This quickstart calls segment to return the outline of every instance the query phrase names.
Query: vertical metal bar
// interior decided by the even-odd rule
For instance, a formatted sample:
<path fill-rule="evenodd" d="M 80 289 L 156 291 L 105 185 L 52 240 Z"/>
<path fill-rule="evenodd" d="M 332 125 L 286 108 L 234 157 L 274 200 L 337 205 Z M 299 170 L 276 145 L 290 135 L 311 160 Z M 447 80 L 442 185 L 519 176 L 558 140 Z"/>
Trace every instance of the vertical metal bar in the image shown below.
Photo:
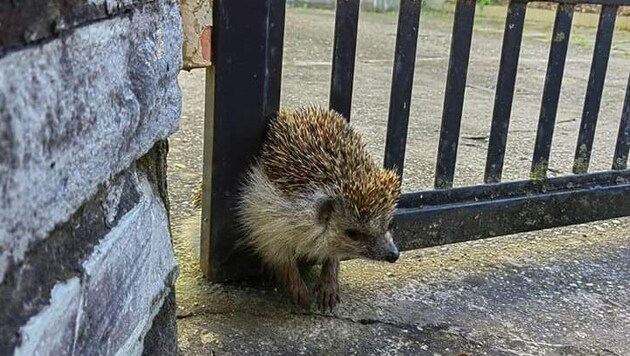
<path fill-rule="evenodd" d="M 404 163 L 409 116 L 414 74 L 420 15 L 422 3 L 416 0 L 401 0 L 399 13 L 391 93 L 384 160 L 385 168 L 395 169 L 402 177 Z"/>
<path fill-rule="evenodd" d="M 484 182 L 489 183 L 499 182 L 501 178 L 510 119 L 519 57 L 527 3 L 521 0 L 514 0 L 509 3 L 504 33 L 499 71 L 496 88 L 492 122 L 487 155 Z"/>
<path fill-rule="evenodd" d="M 627 164 L 630 146 L 630 76 L 629 76 L 623 108 L 615 151 L 612 169 L 615 170 L 622 170 L 627 169 Z"/>
<path fill-rule="evenodd" d="M 601 9 L 589 79 L 584 104 L 582 117 L 575 155 L 573 170 L 574 173 L 586 173 L 588 170 L 600 106 L 602 93 L 605 79 L 618 7 L 617 5 L 603 5 Z"/>
<path fill-rule="evenodd" d="M 203 152 L 212 154 L 212 160 L 204 158 L 204 197 L 202 205 L 201 267 L 205 276 L 216 281 L 241 279 L 260 276 L 261 270 L 259 260 L 244 251 L 235 248 L 235 243 L 240 237 L 235 214 L 236 199 L 240 182 L 250 163 L 261 147 L 269 116 L 277 109 L 279 101 L 282 44 L 285 0 L 261 0 L 257 1 L 215 0 L 213 4 L 213 59 L 214 71 L 214 88 L 208 87 L 208 91 L 214 90 L 213 105 L 207 105 L 207 126 L 212 124 L 212 137 L 206 137 L 210 146 Z M 210 199 L 206 190 L 210 185 Z"/>
<path fill-rule="evenodd" d="M 574 5 L 564 4 L 560 4 L 556 11 L 555 21 L 552 36 L 552 42 L 549 54 L 546 76 L 543 90 L 541 106 L 537 129 L 537 133 L 532 162 L 530 178 L 535 179 L 542 179 L 546 177 L 550 152 L 563 76 L 566 57 L 571 30 L 573 15 Z"/>
<path fill-rule="evenodd" d="M 286 0 L 272 0 L 269 5 L 267 15 L 269 20 L 267 28 L 266 43 L 266 54 L 265 67 L 267 71 L 265 76 L 266 82 L 264 87 L 263 104 L 263 116 L 266 121 L 270 120 L 279 110 L 281 94 L 282 64 L 284 37 L 284 24 L 286 9 Z"/>
<path fill-rule="evenodd" d="M 447 79 L 441 128 L 436 167 L 435 188 L 442 188 L 452 187 L 455 169 L 458 144 L 464 100 L 471 43 L 476 3 L 474 0 L 458 0 L 455 11 Z"/>
<path fill-rule="evenodd" d="M 330 96 L 330 108 L 335 110 L 342 114 L 347 120 L 350 120 L 352 95 L 357 38 L 357 34 L 360 0 L 337 0 L 334 37 L 334 43 L 332 69 L 331 89 Z"/>

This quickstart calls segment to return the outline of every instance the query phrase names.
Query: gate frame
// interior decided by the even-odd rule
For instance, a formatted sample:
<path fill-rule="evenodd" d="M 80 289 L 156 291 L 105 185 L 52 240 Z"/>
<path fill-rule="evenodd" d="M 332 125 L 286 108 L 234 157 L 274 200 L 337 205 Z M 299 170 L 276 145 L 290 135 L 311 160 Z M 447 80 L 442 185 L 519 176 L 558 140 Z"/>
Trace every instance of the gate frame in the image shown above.
<path fill-rule="evenodd" d="M 407 250 L 588 222 L 630 215 L 630 171 L 627 166 L 630 143 L 630 76 L 622 111 L 617 142 L 611 171 L 587 173 L 618 5 L 630 5 L 630 0 L 564 0 L 557 9 L 539 119 L 530 180 L 501 182 L 501 176 L 526 9 L 529 0 L 512 0 L 508 6 L 486 164 L 484 184 L 453 188 L 453 183 L 476 4 L 475 0 L 458 0 L 456 5 L 435 177 L 435 189 L 403 194 L 396 213 L 395 239 L 401 250 Z M 207 71 L 206 100 L 201 237 L 201 265 L 204 275 L 214 281 L 249 280 L 260 282 L 264 272 L 257 257 L 234 249 L 234 243 L 240 236 L 234 212 L 238 183 L 260 148 L 268 122 L 279 108 L 282 66 L 285 0 L 215 0 L 213 4 L 213 66 Z M 547 179 L 546 172 L 573 15 L 574 5 L 584 3 L 602 5 L 574 164 L 574 175 Z M 421 7 L 421 1 L 401 0 L 398 22 L 384 162 L 384 166 L 403 174 L 404 162 Z M 350 120 L 359 9 L 359 0 L 338 0 L 336 8 L 330 106 Z"/>
<path fill-rule="evenodd" d="M 216 281 L 252 279 L 257 281 L 263 272 L 257 257 L 234 248 L 234 242 L 239 238 L 234 209 L 239 180 L 259 151 L 268 121 L 279 109 L 282 62 L 285 8 L 285 1 L 271 0 L 242 1 L 214 0 L 213 5 L 212 59 L 213 66 L 207 70 L 206 85 L 206 97 L 205 118 L 200 259 L 201 268 L 206 277 Z M 244 97 L 249 99 L 245 106 L 242 101 Z M 238 41 L 229 40 L 235 37 L 242 39 Z"/>

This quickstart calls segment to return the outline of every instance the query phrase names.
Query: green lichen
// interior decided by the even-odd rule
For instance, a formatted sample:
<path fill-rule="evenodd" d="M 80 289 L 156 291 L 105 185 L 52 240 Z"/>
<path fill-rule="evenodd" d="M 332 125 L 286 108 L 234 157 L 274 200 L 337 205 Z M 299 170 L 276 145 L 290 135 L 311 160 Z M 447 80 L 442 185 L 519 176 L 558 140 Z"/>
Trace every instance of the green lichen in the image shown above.
<path fill-rule="evenodd" d="M 554 42 L 560 42 L 564 41 L 566 37 L 564 33 L 562 32 L 557 32 L 554 37 Z"/>
<path fill-rule="evenodd" d="M 587 149 L 587 145 L 583 144 L 579 146 L 577 154 L 577 158 L 575 160 L 573 169 L 574 173 L 586 173 L 588 170 Z"/>
<path fill-rule="evenodd" d="M 614 169 L 627 169 L 627 163 L 625 159 L 621 157 L 617 157 L 614 161 L 614 166 L 613 164 Z"/>
<path fill-rule="evenodd" d="M 535 165 L 532 170 L 530 174 L 530 179 L 535 180 L 541 180 L 546 178 L 546 174 L 548 170 L 548 163 L 546 160 Z"/>

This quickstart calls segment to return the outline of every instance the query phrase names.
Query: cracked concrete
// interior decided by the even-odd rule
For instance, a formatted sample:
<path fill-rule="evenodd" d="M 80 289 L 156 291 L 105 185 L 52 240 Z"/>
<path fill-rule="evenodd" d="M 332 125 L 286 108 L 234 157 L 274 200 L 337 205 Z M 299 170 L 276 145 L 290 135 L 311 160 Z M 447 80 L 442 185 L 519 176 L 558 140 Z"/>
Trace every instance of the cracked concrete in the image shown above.
<path fill-rule="evenodd" d="M 357 354 L 366 355 L 630 355 L 630 218 L 620 219 L 406 252 L 394 266 L 358 260 L 342 262 L 340 271 L 342 304 L 332 313 L 305 313 L 291 306 L 283 291 L 240 285 L 211 284 L 202 278 L 198 263 L 199 217 L 187 201 L 201 171 L 204 72 L 181 73 L 180 78 L 184 99 L 181 129 L 171 139 L 169 174 L 174 243 L 181 271 L 177 286 L 179 345 L 182 355 L 304 354 L 323 355 Z M 424 11 L 421 23 L 404 184 L 405 191 L 427 188 L 432 184 L 452 17 Z M 396 15 L 361 13 L 352 118 L 378 160 L 382 159 L 396 23 Z M 457 172 L 457 185 L 478 184 L 482 178 L 503 25 L 500 21 L 478 18 L 476 23 Z M 287 107 L 312 103 L 328 104 L 333 13 L 325 10 L 288 9 L 282 101 Z M 528 175 L 548 49 L 550 25 L 527 22 L 506 159 L 505 180 L 522 179 Z M 563 175 L 570 171 L 595 29 L 575 28 L 572 37 L 550 165 L 552 175 Z M 594 170 L 608 169 L 628 73 L 629 33 L 615 34 L 593 159 Z"/>
<path fill-rule="evenodd" d="M 290 305 L 287 296 L 280 290 L 231 285 L 215 285 L 204 281 L 195 262 L 184 266 L 178 285 L 180 348 L 185 355 L 207 354 L 210 350 L 218 355 L 267 354 L 375 354 L 456 355 L 463 352 L 473 355 L 527 355 L 553 354 L 582 355 L 625 355 L 630 348 L 630 282 L 630 237 L 627 233 L 630 219 L 624 219 L 610 225 L 603 236 L 597 224 L 558 229 L 553 233 L 531 233 L 407 252 L 396 265 L 389 265 L 357 260 L 343 262 L 340 270 L 342 304 L 332 313 L 304 312 Z M 178 256 L 197 256 L 198 216 L 193 216 L 176 229 Z"/>

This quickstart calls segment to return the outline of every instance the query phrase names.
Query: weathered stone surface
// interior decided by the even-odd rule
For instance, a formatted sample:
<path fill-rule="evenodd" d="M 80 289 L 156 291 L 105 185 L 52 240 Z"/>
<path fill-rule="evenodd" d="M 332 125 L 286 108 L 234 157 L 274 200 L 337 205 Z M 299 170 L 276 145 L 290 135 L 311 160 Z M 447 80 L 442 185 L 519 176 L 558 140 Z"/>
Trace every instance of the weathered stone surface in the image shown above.
<path fill-rule="evenodd" d="M 66 221 L 97 189 L 97 185 L 127 167 L 136 159 L 148 151 L 157 140 L 165 138 L 177 129 L 182 96 L 176 80 L 181 64 L 181 25 L 178 1 L 162 0 L 140 6 L 128 15 L 120 16 L 81 27 L 43 45 L 10 53 L 0 59 L 0 283 L 10 262 L 19 263 L 31 244 L 46 237 L 55 226 Z M 97 1 L 96 4 L 130 4 L 134 2 Z"/>
<path fill-rule="evenodd" d="M 51 291 L 62 286 L 55 287 L 56 283 L 81 274 L 84 269 L 81 263 L 87 259 L 101 239 L 117 226 L 122 217 L 140 202 L 140 194 L 138 185 L 133 178 L 135 171 L 129 170 L 117 176 L 100 189 L 98 193 L 86 203 L 65 223 L 56 228 L 47 239 L 38 241 L 29 249 L 21 263 L 11 263 L 4 281 L 0 286 L 0 302 L 5 308 L 0 310 L 0 350 L 11 349 L 18 341 L 17 330 L 45 305 L 49 303 Z M 71 313 L 72 309 L 61 308 Z M 51 301 L 51 305 L 57 305 Z"/>
<path fill-rule="evenodd" d="M 54 286 L 50 294 L 50 303 L 39 313 L 37 317 L 30 320 L 21 330 L 23 347 L 15 351 L 14 356 L 23 356 L 35 355 L 42 350 L 52 350 L 61 355 L 73 354 L 73 344 L 66 341 L 71 340 L 75 337 L 76 330 L 71 327 L 73 323 L 76 319 L 82 302 L 80 293 L 81 283 L 79 277 L 74 277 L 66 281 L 61 282 Z M 14 345 L 4 345 L 3 341 L 3 354 L 9 355 L 12 350 Z"/>
<path fill-rule="evenodd" d="M 81 209 L 79 215 L 61 228 L 58 236 L 40 242 L 41 254 L 32 255 L 31 249 L 22 265 L 11 270 L 10 276 L 0 292 L 6 311 L 0 314 L 0 348 L 2 354 L 8 354 L 15 347 L 15 355 L 109 354 L 136 355 L 142 354 L 144 337 L 152 325 L 153 319 L 162 308 L 164 300 L 171 294 L 176 272 L 176 265 L 171 245 L 166 211 L 161 199 L 142 170 L 131 169 L 123 174 L 90 204 Z M 28 268 L 40 266 L 42 254 L 56 250 L 57 261 L 46 261 L 49 268 Z M 85 259 L 80 254 L 75 261 L 73 247 L 83 252 L 90 247 L 89 242 L 85 247 L 82 239 L 93 240 L 98 244 L 89 250 Z M 74 272 L 69 268 L 62 274 L 59 266 L 75 265 Z M 48 246 L 55 242 L 66 241 L 53 246 Z M 24 292 L 30 292 L 29 298 L 25 297 Z"/>
<path fill-rule="evenodd" d="M 165 299 L 163 303 L 162 308 L 156 317 L 154 318 L 152 327 L 144 338 L 144 347 L 142 355 L 147 356 L 159 355 L 162 356 L 174 356 L 178 355 L 177 335 L 176 308 L 176 301 L 174 289 Z"/>
<path fill-rule="evenodd" d="M 34 42 L 56 37 L 62 32 L 90 22 L 114 16 L 140 6 L 144 3 L 153 2 L 152 0 L 95 0 L 91 1 L 71 0 L 55 0 L 42 2 L 38 0 L 21 0 L 17 1 L 4 1 L 0 2 L 0 46 L 0 57 L 8 51 L 22 47 Z"/>

